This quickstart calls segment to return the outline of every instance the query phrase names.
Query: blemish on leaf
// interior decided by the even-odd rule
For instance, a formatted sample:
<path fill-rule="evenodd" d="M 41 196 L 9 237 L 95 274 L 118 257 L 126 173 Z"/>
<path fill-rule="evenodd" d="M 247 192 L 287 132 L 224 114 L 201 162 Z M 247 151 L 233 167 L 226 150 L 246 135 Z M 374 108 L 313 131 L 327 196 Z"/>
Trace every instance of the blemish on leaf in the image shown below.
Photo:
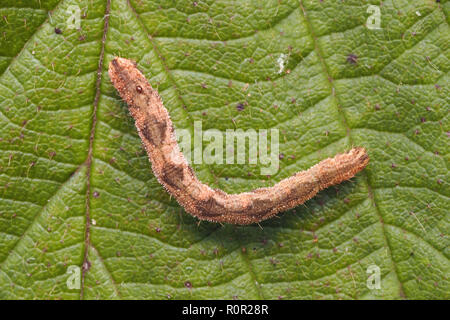
<path fill-rule="evenodd" d="M 269 260 L 272 265 L 277 265 L 279 263 L 278 260 L 274 259 L 276 258 L 271 257 Z"/>
<path fill-rule="evenodd" d="M 90 269 L 91 265 L 90 261 L 88 260 L 86 260 L 83 264 L 82 268 L 84 271 L 88 271 Z"/>
<path fill-rule="evenodd" d="M 277 60 L 278 65 L 279 67 L 278 74 L 281 74 L 284 70 L 286 61 L 288 56 L 285 54 L 280 54 L 280 55 Z"/>
<path fill-rule="evenodd" d="M 347 62 L 354 65 L 357 64 L 358 57 L 356 56 L 358 55 L 353 54 L 349 54 L 347 57 Z"/>

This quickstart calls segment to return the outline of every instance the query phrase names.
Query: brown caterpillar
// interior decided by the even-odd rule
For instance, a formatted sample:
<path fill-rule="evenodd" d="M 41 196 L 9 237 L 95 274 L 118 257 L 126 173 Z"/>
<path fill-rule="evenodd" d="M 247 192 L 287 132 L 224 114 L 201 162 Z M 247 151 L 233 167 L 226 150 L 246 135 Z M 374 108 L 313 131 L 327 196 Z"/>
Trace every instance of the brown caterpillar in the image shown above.
<path fill-rule="evenodd" d="M 172 123 L 168 113 L 157 91 L 153 89 L 144 76 L 137 68 L 135 63 L 126 59 L 117 57 L 109 63 L 109 74 L 113 84 L 124 101 L 128 104 L 129 110 L 134 119 L 140 137 L 151 162 L 153 171 L 158 180 L 186 211 L 199 219 L 214 222 L 229 223 L 243 225 L 259 222 L 305 202 L 327 187 L 338 184 L 353 177 L 368 164 L 369 158 L 364 148 L 356 147 L 347 152 L 324 160 L 305 171 L 301 171 L 269 188 L 261 188 L 238 194 L 229 194 L 219 189 L 213 189 L 199 181 L 194 172 L 186 160 L 178 145 Z"/>

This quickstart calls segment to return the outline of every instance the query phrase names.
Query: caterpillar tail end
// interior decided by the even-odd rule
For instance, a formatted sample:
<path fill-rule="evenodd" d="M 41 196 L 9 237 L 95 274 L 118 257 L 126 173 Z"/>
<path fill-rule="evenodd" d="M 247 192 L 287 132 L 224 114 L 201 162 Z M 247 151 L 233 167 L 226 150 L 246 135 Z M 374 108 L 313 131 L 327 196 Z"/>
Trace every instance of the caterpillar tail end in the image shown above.
<path fill-rule="evenodd" d="M 363 170 L 368 164 L 370 160 L 369 155 L 364 147 L 355 147 L 347 152 L 341 154 L 337 154 L 335 157 L 326 159 L 321 162 L 310 169 L 312 174 L 318 178 L 319 182 L 319 189 L 322 190 L 334 185 L 339 184 L 354 177 L 359 172 Z"/>

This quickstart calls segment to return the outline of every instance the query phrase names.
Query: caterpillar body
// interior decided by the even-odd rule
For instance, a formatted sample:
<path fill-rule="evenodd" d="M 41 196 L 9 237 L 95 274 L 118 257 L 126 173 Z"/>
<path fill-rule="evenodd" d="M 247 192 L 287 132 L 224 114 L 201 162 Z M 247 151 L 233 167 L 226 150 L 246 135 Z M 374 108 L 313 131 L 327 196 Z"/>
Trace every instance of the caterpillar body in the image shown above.
<path fill-rule="evenodd" d="M 145 77 L 137 68 L 134 62 L 124 58 L 116 57 L 109 63 L 109 75 L 114 86 L 119 93 L 122 99 L 126 102 L 152 166 L 153 171 L 157 179 L 187 212 L 200 219 L 215 222 L 245 225 L 259 222 L 270 218 L 278 213 L 292 208 L 314 197 L 319 191 L 347 180 L 366 167 L 369 161 L 369 157 L 365 149 L 361 147 L 356 147 L 346 152 L 324 160 L 307 170 L 298 172 L 270 187 L 256 189 L 252 191 L 235 194 L 229 194 L 219 189 L 213 189 L 199 180 L 178 146 L 173 125 L 168 112 L 163 103 L 157 91 L 153 89 Z"/>

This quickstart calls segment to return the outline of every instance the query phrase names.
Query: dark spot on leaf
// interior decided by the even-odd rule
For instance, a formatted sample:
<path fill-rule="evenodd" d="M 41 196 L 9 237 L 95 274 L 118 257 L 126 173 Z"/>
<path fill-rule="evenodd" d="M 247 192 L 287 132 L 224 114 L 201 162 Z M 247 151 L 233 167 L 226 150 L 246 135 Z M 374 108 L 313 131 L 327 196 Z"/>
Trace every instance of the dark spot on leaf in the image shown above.
<path fill-rule="evenodd" d="M 236 106 L 237 111 L 243 111 L 245 107 L 244 108 L 244 104 L 240 103 Z"/>
<path fill-rule="evenodd" d="M 93 193 L 93 197 L 96 198 L 100 197 L 99 196 L 99 192 L 95 191 Z"/>
<path fill-rule="evenodd" d="M 91 262 L 88 260 L 86 260 L 83 264 L 82 268 L 84 271 L 88 271 L 89 270 L 91 266 Z"/>
<path fill-rule="evenodd" d="M 184 284 L 186 288 L 191 289 L 192 289 L 192 286 L 191 282 L 187 281 L 184 283 Z"/>
<path fill-rule="evenodd" d="M 54 31 L 56 34 L 62 34 L 62 30 L 58 28 L 55 28 Z"/>
<path fill-rule="evenodd" d="M 351 64 L 357 64 L 357 61 L 358 57 L 354 54 L 349 54 L 347 57 L 347 62 Z"/>
<path fill-rule="evenodd" d="M 139 85 L 136 87 L 136 91 L 141 94 L 143 91 L 142 87 Z"/>

